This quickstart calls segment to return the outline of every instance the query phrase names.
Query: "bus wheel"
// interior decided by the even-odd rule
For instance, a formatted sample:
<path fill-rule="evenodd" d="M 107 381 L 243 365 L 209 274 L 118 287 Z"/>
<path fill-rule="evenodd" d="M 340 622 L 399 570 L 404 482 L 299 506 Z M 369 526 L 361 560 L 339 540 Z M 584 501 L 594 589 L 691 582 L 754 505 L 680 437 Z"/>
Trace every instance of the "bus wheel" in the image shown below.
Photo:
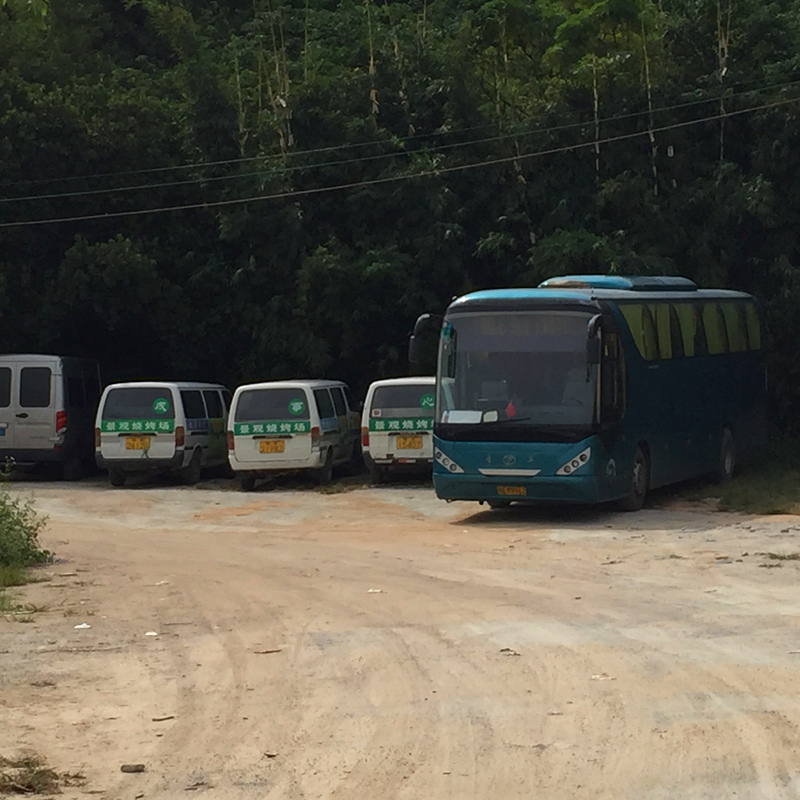
<path fill-rule="evenodd" d="M 733 476 L 735 468 L 735 444 L 733 435 L 730 429 L 726 427 L 723 430 L 721 439 L 719 461 L 717 469 L 715 472 L 715 479 L 717 483 L 723 483 L 729 481 Z"/>
<path fill-rule="evenodd" d="M 627 495 L 619 501 L 619 506 L 622 510 L 629 511 L 637 511 L 643 507 L 649 484 L 649 465 L 647 457 L 641 447 L 637 446 L 634 458 L 629 491 Z"/>
<path fill-rule="evenodd" d="M 332 451 L 328 450 L 324 465 L 317 470 L 317 481 L 319 485 L 326 485 L 331 483 L 333 476 L 333 460 Z"/>
<path fill-rule="evenodd" d="M 490 508 L 495 509 L 505 509 L 510 507 L 512 501 L 504 500 L 486 500 L 487 504 Z"/>

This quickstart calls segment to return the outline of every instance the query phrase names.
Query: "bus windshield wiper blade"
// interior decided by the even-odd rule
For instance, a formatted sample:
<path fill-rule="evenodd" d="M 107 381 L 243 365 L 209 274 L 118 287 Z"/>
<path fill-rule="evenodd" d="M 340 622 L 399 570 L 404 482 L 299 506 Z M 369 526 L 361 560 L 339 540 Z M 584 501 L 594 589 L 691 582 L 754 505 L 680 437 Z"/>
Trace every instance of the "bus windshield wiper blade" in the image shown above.
<path fill-rule="evenodd" d="M 496 424 L 503 423 L 518 422 L 529 421 L 532 417 L 509 417 L 511 418 L 498 419 L 491 422 L 486 421 L 482 421 L 481 425 L 482 424 L 494 425 Z"/>

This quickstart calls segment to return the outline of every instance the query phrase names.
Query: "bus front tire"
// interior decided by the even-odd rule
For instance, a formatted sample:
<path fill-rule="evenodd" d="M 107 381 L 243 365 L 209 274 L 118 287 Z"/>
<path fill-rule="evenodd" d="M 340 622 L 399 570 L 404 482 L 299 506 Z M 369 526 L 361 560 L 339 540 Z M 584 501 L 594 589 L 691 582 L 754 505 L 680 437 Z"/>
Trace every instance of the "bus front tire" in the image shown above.
<path fill-rule="evenodd" d="M 638 511 L 643 507 L 645 500 L 649 484 L 649 464 L 647 456 L 641 447 L 638 446 L 635 453 L 631 475 L 630 485 L 628 494 L 619 501 L 619 509 L 626 511 Z"/>
<path fill-rule="evenodd" d="M 720 446 L 719 462 L 714 475 L 716 483 L 724 483 L 729 481 L 733 476 L 735 469 L 735 443 L 733 435 L 729 427 L 723 429 Z"/>

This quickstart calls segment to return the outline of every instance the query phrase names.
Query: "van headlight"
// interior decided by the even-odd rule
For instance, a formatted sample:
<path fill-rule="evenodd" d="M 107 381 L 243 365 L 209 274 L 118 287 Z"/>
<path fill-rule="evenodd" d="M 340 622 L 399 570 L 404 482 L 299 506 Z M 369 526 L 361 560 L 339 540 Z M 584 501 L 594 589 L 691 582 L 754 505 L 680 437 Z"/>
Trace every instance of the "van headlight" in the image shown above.
<path fill-rule="evenodd" d="M 591 446 L 573 457 L 559 468 L 556 472 L 556 476 L 567 476 L 572 474 L 584 466 L 590 461 L 591 455 Z"/>

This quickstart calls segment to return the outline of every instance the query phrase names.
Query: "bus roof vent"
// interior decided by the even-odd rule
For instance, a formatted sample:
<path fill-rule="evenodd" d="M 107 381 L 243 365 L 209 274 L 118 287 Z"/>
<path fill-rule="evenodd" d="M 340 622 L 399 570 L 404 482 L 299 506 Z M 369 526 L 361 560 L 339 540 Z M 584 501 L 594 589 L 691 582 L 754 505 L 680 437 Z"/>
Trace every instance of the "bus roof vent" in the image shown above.
<path fill-rule="evenodd" d="M 686 278 L 673 276 L 644 276 L 628 277 L 612 275 L 570 275 L 547 279 L 537 288 L 571 289 L 609 289 L 639 291 L 696 291 L 698 287 L 694 282 Z"/>

